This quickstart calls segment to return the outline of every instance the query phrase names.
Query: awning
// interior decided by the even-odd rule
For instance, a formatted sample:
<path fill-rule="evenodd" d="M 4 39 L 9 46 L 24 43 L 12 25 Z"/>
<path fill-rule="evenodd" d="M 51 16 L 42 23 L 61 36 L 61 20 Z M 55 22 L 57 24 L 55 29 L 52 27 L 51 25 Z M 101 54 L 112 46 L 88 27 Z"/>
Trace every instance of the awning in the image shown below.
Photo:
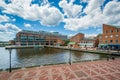
<path fill-rule="evenodd" d="M 112 48 L 112 46 L 116 47 L 120 47 L 120 44 L 110 44 L 107 46 L 111 46 Z"/>
<path fill-rule="evenodd" d="M 99 46 L 108 46 L 108 44 L 99 44 Z"/>
<path fill-rule="evenodd" d="M 73 45 L 77 42 L 70 42 L 67 44 L 72 45 Z"/>

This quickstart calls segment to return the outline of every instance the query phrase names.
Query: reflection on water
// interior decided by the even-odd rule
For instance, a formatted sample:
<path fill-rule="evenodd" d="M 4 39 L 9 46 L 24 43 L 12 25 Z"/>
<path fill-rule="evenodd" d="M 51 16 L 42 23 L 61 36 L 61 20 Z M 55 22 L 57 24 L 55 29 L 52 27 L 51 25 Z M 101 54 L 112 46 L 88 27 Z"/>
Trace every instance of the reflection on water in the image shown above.
<path fill-rule="evenodd" d="M 72 55 L 72 61 L 77 61 L 90 60 L 94 60 L 103 58 L 107 57 L 105 55 L 95 54 L 81 52 L 75 51 L 64 50 L 51 48 L 39 48 L 35 47 L 35 48 L 17 49 L 13 49 L 12 52 L 12 67 L 24 67 L 31 66 L 40 65 L 49 64 L 64 63 L 68 63 L 69 59 L 69 53 L 73 54 Z M 0 58 L 0 69 L 5 69 L 9 67 L 9 52 L 7 50 L 6 51 L 4 47 L 0 47 L 0 56 L 3 56 L 1 57 Z"/>

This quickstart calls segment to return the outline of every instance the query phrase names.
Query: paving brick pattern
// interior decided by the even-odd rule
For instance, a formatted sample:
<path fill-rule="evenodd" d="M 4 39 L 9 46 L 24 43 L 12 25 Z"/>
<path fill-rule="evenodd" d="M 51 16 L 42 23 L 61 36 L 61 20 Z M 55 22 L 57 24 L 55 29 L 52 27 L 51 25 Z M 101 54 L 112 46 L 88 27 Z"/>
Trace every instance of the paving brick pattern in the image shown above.
<path fill-rule="evenodd" d="M 5 71 L 0 72 L 0 80 L 120 80 L 120 59 L 115 59 L 117 60 L 112 60 L 108 61 L 104 60 L 88 62 L 73 63 L 72 65 L 66 64 L 57 65 L 47 66 L 38 67 L 23 69 L 15 70 L 10 73 L 8 72 L 3 72 Z"/>

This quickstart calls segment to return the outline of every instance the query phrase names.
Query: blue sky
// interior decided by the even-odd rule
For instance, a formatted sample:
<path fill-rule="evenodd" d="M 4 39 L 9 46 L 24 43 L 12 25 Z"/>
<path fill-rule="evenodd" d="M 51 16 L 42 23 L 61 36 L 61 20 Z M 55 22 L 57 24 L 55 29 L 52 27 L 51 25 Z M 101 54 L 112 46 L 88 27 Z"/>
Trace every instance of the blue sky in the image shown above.
<path fill-rule="evenodd" d="M 7 41 L 14 38 L 16 33 L 22 30 L 44 31 L 54 32 L 58 32 L 69 36 L 75 35 L 77 33 L 83 33 L 87 36 L 85 37 L 94 36 L 95 36 L 100 33 L 102 33 L 102 24 L 107 24 L 119 26 L 120 24 L 120 1 L 118 0 L 0 0 L 0 41 Z"/>

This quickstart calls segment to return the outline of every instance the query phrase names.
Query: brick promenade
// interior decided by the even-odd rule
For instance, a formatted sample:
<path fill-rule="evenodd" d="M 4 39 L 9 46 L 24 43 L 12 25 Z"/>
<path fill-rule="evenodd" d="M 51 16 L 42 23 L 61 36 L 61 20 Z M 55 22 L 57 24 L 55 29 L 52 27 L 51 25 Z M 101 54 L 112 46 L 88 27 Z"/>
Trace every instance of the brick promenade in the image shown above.
<path fill-rule="evenodd" d="M 64 64 L 58 65 L 54 65 L 48 66 L 38 67 L 23 69 L 15 70 L 11 72 L 13 73 L 5 72 L 0 72 L 0 80 L 120 80 L 120 59 L 115 59 L 117 60 L 112 60 L 108 61 L 104 60 L 88 62 L 84 62 L 74 63 L 72 65 Z"/>

